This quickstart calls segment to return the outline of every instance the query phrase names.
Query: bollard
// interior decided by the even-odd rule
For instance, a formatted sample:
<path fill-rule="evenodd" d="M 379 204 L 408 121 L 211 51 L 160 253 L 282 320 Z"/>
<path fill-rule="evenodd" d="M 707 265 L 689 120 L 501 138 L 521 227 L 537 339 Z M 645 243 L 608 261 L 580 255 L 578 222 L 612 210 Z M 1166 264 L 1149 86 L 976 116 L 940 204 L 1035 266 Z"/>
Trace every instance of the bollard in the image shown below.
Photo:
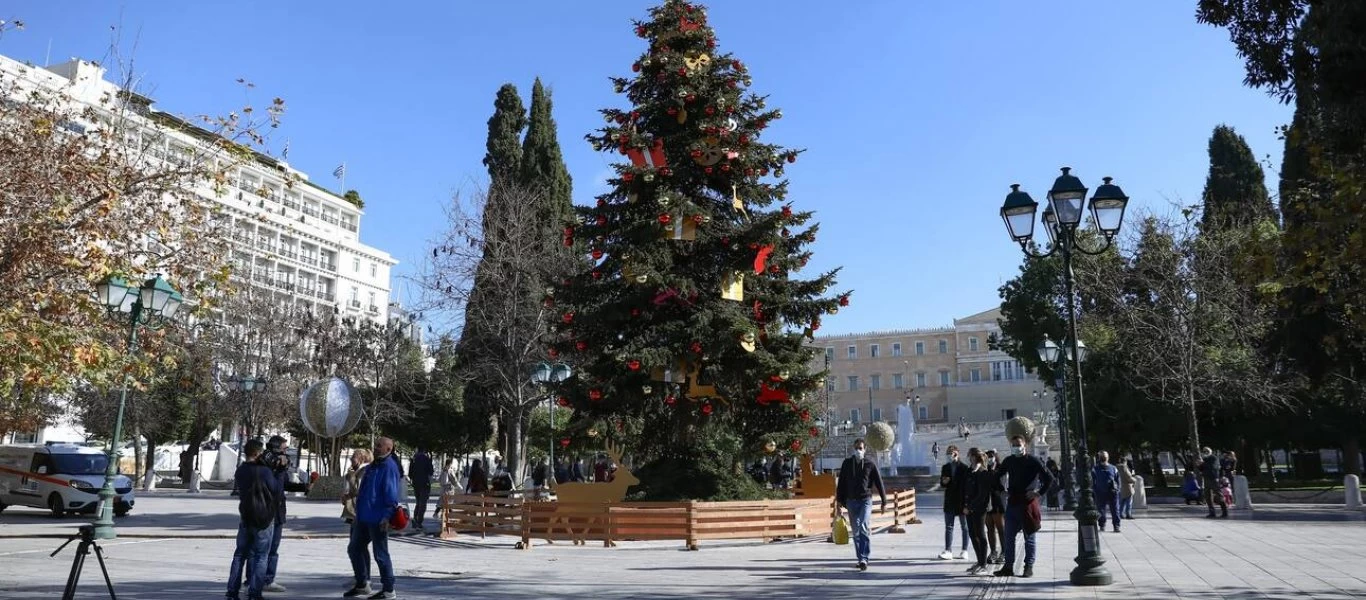
<path fill-rule="evenodd" d="M 1346 501 L 1346 507 L 1350 509 L 1361 509 L 1363 506 L 1359 477 L 1354 474 L 1349 474 L 1344 477 L 1344 485 Z"/>
<path fill-rule="evenodd" d="M 1234 504 L 1233 508 L 1250 510 L 1253 508 L 1250 496 L 1250 488 L 1248 480 L 1246 476 L 1240 474 L 1235 476 L 1233 483 Z"/>
<path fill-rule="evenodd" d="M 200 484 L 200 472 L 196 469 L 192 471 L 190 481 L 188 482 L 187 491 L 189 493 L 201 493 Z"/>
<path fill-rule="evenodd" d="M 1139 475 L 1134 475 L 1135 485 L 1132 509 L 1147 509 L 1146 492 L 1144 478 Z"/>

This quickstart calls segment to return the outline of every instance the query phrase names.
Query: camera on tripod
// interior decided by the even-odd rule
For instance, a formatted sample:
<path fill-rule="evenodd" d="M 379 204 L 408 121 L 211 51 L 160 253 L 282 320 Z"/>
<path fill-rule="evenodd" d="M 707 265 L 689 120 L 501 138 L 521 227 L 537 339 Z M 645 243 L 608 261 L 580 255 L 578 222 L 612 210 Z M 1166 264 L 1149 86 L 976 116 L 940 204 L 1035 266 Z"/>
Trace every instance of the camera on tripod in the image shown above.
<path fill-rule="evenodd" d="M 95 528 L 93 524 L 84 524 L 79 527 L 77 534 L 72 536 L 51 553 L 49 557 L 54 557 L 72 542 L 79 540 L 79 544 L 76 550 L 71 570 L 62 596 L 62 600 L 73 600 L 85 559 L 91 552 L 92 547 L 101 569 L 111 600 L 117 599 L 104 559 L 102 548 L 95 542 Z"/>

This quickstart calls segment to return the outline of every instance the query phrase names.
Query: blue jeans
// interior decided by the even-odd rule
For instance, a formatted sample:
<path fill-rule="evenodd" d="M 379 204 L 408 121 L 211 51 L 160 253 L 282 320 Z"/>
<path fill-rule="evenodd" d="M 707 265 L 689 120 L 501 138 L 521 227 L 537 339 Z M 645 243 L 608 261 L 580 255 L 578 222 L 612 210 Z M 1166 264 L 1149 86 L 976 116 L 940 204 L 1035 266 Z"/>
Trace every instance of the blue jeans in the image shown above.
<path fill-rule="evenodd" d="M 965 553 L 969 544 L 969 531 L 966 516 L 959 512 L 957 513 L 945 511 L 945 551 L 952 551 L 954 527 L 955 520 L 959 523 L 961 531 L 961 551 Z"/>
<path fill-rule="evenodd" d="M 1120 499 L 1119 504 L 1121 516 L 1125 519 L 1132 519 L 1133 496 L 1128 496 L 1130 497 Z"/>
<path fill-rule="evenodd" d="M 277 519 L 274 524 L 273 532 L 270 546 L 265 575 L 265 582 L 267 586 L 275 581 L 279 559 L 278 552 L 282 538 L 283 528 L 283 519 Z"/>
<path fill-rule="evenodd" d="M 266 574 L 267 556 L 272 543 L 274 528 L 270 526 L 258 530 L 241 523 L 236 538 L 236 548 L 232 558 L 228 585 L 226 596 L 230 598 L 239 598 L 244 566 L 247 580 L 248 599 L 262 599 L 263 589 L 266 584 Z"/>
<path fill-rule="evenodd" d="M 870 526 L 872 499 L 868 498 L 859 500 L 848 500 L 846 506 L 849 514 L 851 534 L 857 560 L 862 563 L 866 563 L 870 556 L 870 537 L 871 533 Z"/>
<path fill-rule="evenodd" d="M 383 591 L 390 592 L 394 590 L 395 579 L 392 564 L 387 545 L 388 531 L 382 523 L 363 523 L 358 520 L 354 524 L 348 548 L 348 554 L 352 564 L 357 587 L 363 586 L 370 581 L 370 555 L 369 546 L 373 546 L 374 558 L 379 567 Z"/>
<path fill-rule="evenodd" d="M 1005 568 L 1013 568 L 1015 555 L 1015 544 L 1016 536 L 1023 531 L 1023 522 L 1027 505 L 1016 505 L 1012 504 L 1007 506 L 1005 515 L 1004 563 Z M 1035 533 L 1024 533 L 1024 565 L 1033 565 L 1035 561 L 1036 547 Z"/>
<path fill-rule="evenodd" d="M 1106 492 L 1105 494 L 1096 494 L 1095 499 L 1099 514 L 1098 525 L 1103 531 L 1106 523 L 1106 511 L 1108 510 L 1113 520 L 1113 525 L 1115 529 L 1119 529 L 1121 520 L 1118 499 L 1116 494 Z"/>

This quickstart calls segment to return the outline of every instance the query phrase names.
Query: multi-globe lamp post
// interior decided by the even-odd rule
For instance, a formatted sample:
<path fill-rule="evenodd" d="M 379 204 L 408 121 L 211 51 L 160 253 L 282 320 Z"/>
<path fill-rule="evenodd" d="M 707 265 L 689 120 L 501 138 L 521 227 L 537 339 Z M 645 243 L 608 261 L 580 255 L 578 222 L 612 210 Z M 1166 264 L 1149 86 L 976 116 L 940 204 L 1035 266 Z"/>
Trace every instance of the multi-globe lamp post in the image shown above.
<path fill-rule="evenodd" d="M 1087 436 L 1081 368 L 1084 350 L 1077 333 L 1077 324 L 1073 254 L 1098 255 L 1109 249 L 1121 226 L 1128 198 L 1107 176 L 1091 197 L 1089 205 L 1093 226 L 1104 240 L 1094 249 L 1078 242 L 1088 188 L 1065 166 L 1048 193 L 1048 206 L 1041 217 L 1050 242 L 1047 252 L 1040 252 L 1033 242 L 1033 231 L 1038 205 L 1017 183 L 1013 185 L 1000 212 L 1011 237 L 1028 257 L 1041 258 L 1060 253 L 1063 263 L 1068 340 L 1065 352 L 1072 371 L 1073 395 L 1077 408 L 1079 438 L 1076 442 L 1080 476 L 1080 503 L 1075 513 L 1079 530 L 1077 566 L 1069 575 L 1073 585 L 1107 585 L 1113 582 L 1101 554 L 1097 509 L 1093 492 Z M 1047 341 L 1040 347 L 1041 356 L 1046 351 Z"/>
<path fill-rule="evenodd" d="M 126 350 L 130 356 L 136 353 L 139 326 L 153 331 L 163 327 L 172 319 L 183 302 L 183 296 L 159 275 L 146 281 L 139 287 L 135 287 L 122 277 L 110 276 L 96 285 L 97 299 L 105 308 L 110 318 L 128 327 Z M 99 539 L 116 539 L 114 520 L 117 468 L 117 447 L 122 439 L 122 428 L 131 375 L 124 375 L 115 424 L 106 455 L 107 465 L 103 487 L 99 491 L 100 504 L 98 518 L 93 524 L 95 537 Z"/>
<path fill-rule="evenodd" d="M 573 370 L 566 364 L 543 362 L 538 364 L 532 373 L 531 378 L 532 383 L 544 387 L 560 383 L 569 378 Z M 556 442 L 554 434 L 554 414 L 557 401 L 550 399 L 549 415 L 551 435 L 550 435 L 548 475 L 553 479 L 555 470 L 554 447 Z"/>
<path fill-rule="evenodd" d="M 245 424 L 247 429 L 239 442 L 238 465 L 242 463 L 242 454 L 241 450 L 244 446 L 246 440 L 252 438 L 253 432 L 249 430 L 255 420 L 255 393 L 263 393 L 267 391 L 268 383 L 267 378 L 258 376 L 234 376 L 229 380 L 233 389 L 242 393 L 246 399 L 243 412 Z"/>

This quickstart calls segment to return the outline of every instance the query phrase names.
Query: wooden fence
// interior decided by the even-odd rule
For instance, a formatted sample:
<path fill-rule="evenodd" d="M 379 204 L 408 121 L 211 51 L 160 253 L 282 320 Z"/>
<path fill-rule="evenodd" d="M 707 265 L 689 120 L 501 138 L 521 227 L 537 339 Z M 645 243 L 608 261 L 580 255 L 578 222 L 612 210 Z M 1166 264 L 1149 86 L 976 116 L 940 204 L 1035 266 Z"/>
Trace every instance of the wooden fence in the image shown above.
<path fill-rule="evenodd" d="M 833 498 L 801 498 L 785 500 L 718 502 L 629 502 L 596 504 L 559 502 L 536 497 L 480 495 L 447 495 L 442 498 L 441 536 L 446 539 L 461 534 L 481 536 L 498 535 L 520 536 L 519 548 L 530 549 L 534 538 L 548 542 L 569 541 L 576 545 L 598 540 L 610 548 L 617 541 L 680 540 L 693 551 L 702 540 L 742 539 L 771 540 L 812 536 L 829 536 L 836 511 Z M 886 512 L 874 511 L 871 529 L 903 534 L 903 525 L 918 523 L 914 489 L 889 493 Z"/>

